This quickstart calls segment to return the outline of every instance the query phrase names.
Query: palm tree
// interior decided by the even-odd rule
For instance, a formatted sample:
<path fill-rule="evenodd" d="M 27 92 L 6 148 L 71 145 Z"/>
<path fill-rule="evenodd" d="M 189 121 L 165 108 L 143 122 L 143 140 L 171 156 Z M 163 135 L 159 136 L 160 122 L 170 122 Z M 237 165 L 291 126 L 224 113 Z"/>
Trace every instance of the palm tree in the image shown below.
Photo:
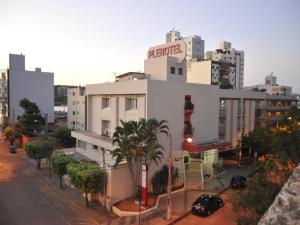
<path fill-rule="evenodd" d="M 144 163 L 148 165 L 150 169 L 150 167 L 152 162 L 155 162 L 156 166 L 163 156 L 163 146 L 161 146 L 158 142 L 157 135 L 160 134 L 164 134 L 168 136 L 169 129 L 167 125 L 167 121 L 165 120 L 159 120 L 152 118 L 151 119 L 145 120 L 146 119 L 142 119 L 138 122 L 141 124 L 141 133 L 142 133 L 144 137 L 143 138 L 145 143 L 144 156 Z"/>
<path fill-rule="evenodd" d="M 117 127 L 113 135 L 113 144 L 117 144 L 119 147 L 112 151 L 113 158 L 116 158 L 115 166 L 121 162 L 126 160 L 127 163 L 130 170 L 131 175 L 135 193 L 137 193 L 138 189 L 140 174 L 141 167 L 142 163 L 148 164 L 149 169 L 152 161 L 158 164 L 163 156 L 163 148 L 158 142 L 157 135 L 161 133 L 168 135 L 169 128 L 168 128 L 166 120 L 147 119 L 141 119 L 138 121 L 129 121 L 127 122 L 121 121 L 121 126 Z"/>
<path fill-rule="evenodd" d="M 117 148 L 112 151 L 112 154 L 113 158 L 116 158 L 115 165 L 116 166 L 120 164 L 122 162 L 126 160 L 127 164 L 129 168 L 132 180 L 132 182 L 135 193 L 137 193 L 137 186 L 135 177 L 136 177 L 134 166 L 135 163 L 139 157 L 140 153 L 136 147 L 136 143 L 134 139 L 133 127 L 134 127 L 136 122 L 134 121 L 125 122 L 121 120 L 121 126 L 118 126 L 115 131 L 113 135 L 113 145 L 117 144 L 118 146 Z"/>

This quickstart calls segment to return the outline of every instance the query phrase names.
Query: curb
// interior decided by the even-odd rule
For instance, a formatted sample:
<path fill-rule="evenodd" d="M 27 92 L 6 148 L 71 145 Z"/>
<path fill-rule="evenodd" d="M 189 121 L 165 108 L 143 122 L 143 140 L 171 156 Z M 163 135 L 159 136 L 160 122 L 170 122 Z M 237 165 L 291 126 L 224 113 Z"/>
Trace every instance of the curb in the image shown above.
<path fill-rule="evenodd" d="M 113 204 L 112 208 L 112 211 L 117 215 L 120 217 L 132 216 L 136 216 L 146 214 L 153 211 L 157 209 L 160 201 L 161 199 L 162 198 L 167 196 L 167 193 L 166 193 L 159 195 L 156 201 L 156 202 L 155 206 L 152 207 L 143 211 L 138 212 L 124 211 L 120 210 L 115 206 Z M 175 194 L 184 191 L 184 188 L 180 189 L 179 189 L 172 192 L 172 194 Z"/>

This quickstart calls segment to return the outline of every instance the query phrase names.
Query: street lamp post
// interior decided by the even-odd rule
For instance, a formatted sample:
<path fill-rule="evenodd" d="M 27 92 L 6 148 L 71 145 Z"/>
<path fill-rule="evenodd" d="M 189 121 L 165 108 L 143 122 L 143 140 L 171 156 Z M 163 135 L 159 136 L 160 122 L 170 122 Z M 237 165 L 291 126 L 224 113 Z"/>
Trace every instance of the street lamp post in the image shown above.
<path fill-rule="evenodd" d="M 12 115 L 12 121 L 10 118 L 10 123 L 12 130 L 12 146 L 14 146 L 15 136 L 15 110 L 13 109 L 11 109 Z"/>
<path fill-rule="evenodd" d="M 170 132 L 170 144 L 169 148 L 168 165 L 168 185 L 167 202 L 167 220 L 170 220 L 171 218 L 171 206 L 172 208 L 171 198 L 172 180 L 172 169 L 173 163 L 172 146 L 172 137 Z"/>

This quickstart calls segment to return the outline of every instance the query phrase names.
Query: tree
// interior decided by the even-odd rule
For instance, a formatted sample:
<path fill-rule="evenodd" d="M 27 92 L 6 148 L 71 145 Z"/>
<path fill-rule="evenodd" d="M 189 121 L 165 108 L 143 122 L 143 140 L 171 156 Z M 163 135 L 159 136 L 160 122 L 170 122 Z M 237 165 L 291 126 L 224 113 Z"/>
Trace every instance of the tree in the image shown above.
<path fill-rule="evenodd" d="M 41 161 L 41 159 L 46 158 L 50 158 L 51 155 L 53 151 L 53 148 L 51 144 L 47 141 L 35 141 L 27 143 L 26 142 L 25 149 L 26 153 L 29 158 L 37 160 L 36 161 L 38 169 L 40 169 Z"/>
<path fill-rule="evenodd" d="M 262 128 L 258 127 L 260 128 L 256 128 L 251 132 L 244 136 L 243 135 L 242 142 L 242 149 L 244 150 L 248 150 L 250 147 L 252 151 L 254 151 L 258 152 L 258 156 L 263 156 L 270 152 L 271 150 L 272 132 L 270 129 L 266 128 Z"/>
<path fill-rule="evenodd" d="M 45 124 L 45 120 L 41 114 L 41 113 L 38 107 L 34 102 L 31 102 L 27 99 L 25 98 L 21 100 L 19 105 L 24 109 L 24 113 L 20 116 L 18 117 L 17 122 L 17 126 L 19 130 L 29 136 L 33 136 L 37 134 L 41 131 Z"/>
<path fill-rule="evenodd" d="M 166 193 L 167 192 L 168 178 L 168 167 L 167 165 L 163 165 L 161 169 L 155 173 L 151 181 L 152 185 L 153 193 L 156 194 Z M 172 173 L 172 183 L 174 184 L 176 180 L 179 176 L 179 173 L 178 168 L 171 167 Z"/>
<path fill-rule="evenodd" d="M 233 89 L 233 85 L 230 83 L 229 79 L 226 79 L 224 78 L 220 80 L 220 89 Z"/>
<path fill-rule="evenodd" d="M 239 219 L 244 221 L 246 220 L 249 222 L 246 224 L 256 224 L 272 203 L 280 190 L 281 185 L 274 183 L 270 181 L 266 178 L 265 173 L 261 173 L 263 174 L 258 174 L 252 178 L 248 178 L 247 184 L 247 188 L 241 191 L 237 191 L 234 196 L 233 199 L 234 210 L 240 212 L 245 212 L 241 215 L 249 215 L 245 217 L 243 216 Z M 241 224 L 243 223 L 238 223 Z"/>
<path fill-rule="evenodd" d="M 157 120 L 153 118 L 151 118 L 147 120 L 145 119 L 140 119 L 137 124 L 137 126 L 134 131 L 137 137 L 136 140 L 137 144 L 142 148 L 143 148 L 143 153 L 144 163 L 151 167 L 151 163 L 153 162 L 157 165 L 160 161 L 163 156 L 163 148 L 158 142 L 157 135 L 160 134 L 164 134 L 168 136 L 169 129 L 167 125 L 167 121 L 165 120 Z"/>
<path fill-rule="evenodd" d="M 78 163 L 69 163 L 67 166 L 67 173 L 71 179 L 71 183 L 77 188 L 78 188 L 80 192 L 85 193 L 86 201 L 86 206 L 89 207 L 88 194 L 89 193 L 98 193 L 99 191 L 103 191 L 104 185 L 105 174 L 103 170 L 96 164 L 94 163 L 85 162 L 82 162 Z"/>
<path fill-rule="evenodd" d="M 298 126 L 289 126 L 291 127 L 287 127 L 283 130 L 277 130 L 274 132 L 274 136 L 272 144 L 272 148 L 273 150 L 272 152 L 275 158 L 286 167 L 290 164 L 291 164 L 293 168 L 300 163 L 300 127 Z"/>
<path fill-rule="evenodd" d="M 10 141 L 10 145 L 13 145 L 14 139 L 13 128 L 9 126 L 7 127 L 6 127 L 4 131 L 6 139 Z"/>
<path fill-rule="evenodd" d="M 54 135 L 59 141 L 59 142 L 62 146 L 67 148 L 72 147 L 74 147 L 76 143 L 76 139 L 71 136 L 71 129 L 67 128 L 59 128 L 55 130 Z"/>
<path fill-rule="evenodd" d="M 59 176 L 60 180 L 60 185 L 61 189 L 63 187 L 62 178 L 63 175 L 67 174 L 67 165 L 70 163 L 76 163 L 76 160 L 73 158 L 69 156 L 61 154 L 54 154 L 51 158 L 51 166 L 52 170 L 55 174 Z"/>
<path fill-rule="evenodd" d="M 167 121 L 163 120 L 160 121 L 155 119 L 141 119 L 138 121 L 129 121 L 127 122 L 121 121 L 121 126 L 117 127 L 113 135 L 113 144 L 117 144 L 119 146 L 112 151 L 113 158 L 116 158 L 115 167 L 121 162 L 126 161 L 130 171 L 134 192 L 138 194 L 139 187 L 138 189 L 140 175 L 141 165 L 143 163 L 147 164 L 149 168 L 152 162 L 158 164 L 161 159 L 163 155 L 163 148 L 158 142 L 157 135 L 160 133 L 168 134 L 168 126 L 166 125 Z"/>

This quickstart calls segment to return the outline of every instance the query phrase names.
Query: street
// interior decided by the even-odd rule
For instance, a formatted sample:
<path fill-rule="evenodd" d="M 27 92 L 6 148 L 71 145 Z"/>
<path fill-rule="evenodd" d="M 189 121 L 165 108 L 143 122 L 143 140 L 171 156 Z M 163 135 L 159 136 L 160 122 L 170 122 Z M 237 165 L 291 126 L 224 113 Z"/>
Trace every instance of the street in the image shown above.
<path fill-rule="evenodd" d="M 205 218 L 200 217 L 192 214 L 193 213 L 190 213 L 175 224 L 178 225 L 197 225 L 201 224 L 210 225 L 223 225 L 221 224 L 228 225 L 236 225 L 236 219 L 235 215 L 232 210 L 233 206 L 230 202 L 230 197 L 233 191 L 229 189 L 219 196 L 224 200 L 225 204 L 224 207 L 219 209 L 210 216 Z"/>
<path fill-rule="evenodd" d="M 2 136 L 0 140 L 0 225 L 54 225 L 99 225 L 108 221 L 116 217 L 102 208 L 99 204 L 93 203 L 91 208 L 86 208 L 84 199 L 78 191 L 70 188 L 60 189 L 58 178 L 54 175 L 50 180 L 48 166 L 44 164 L 41 170 L 37 170 L 35 162 L 27 158 L 24 152 L 19 150 L 15 155 L 7 151 L 7 145 Z"/>

